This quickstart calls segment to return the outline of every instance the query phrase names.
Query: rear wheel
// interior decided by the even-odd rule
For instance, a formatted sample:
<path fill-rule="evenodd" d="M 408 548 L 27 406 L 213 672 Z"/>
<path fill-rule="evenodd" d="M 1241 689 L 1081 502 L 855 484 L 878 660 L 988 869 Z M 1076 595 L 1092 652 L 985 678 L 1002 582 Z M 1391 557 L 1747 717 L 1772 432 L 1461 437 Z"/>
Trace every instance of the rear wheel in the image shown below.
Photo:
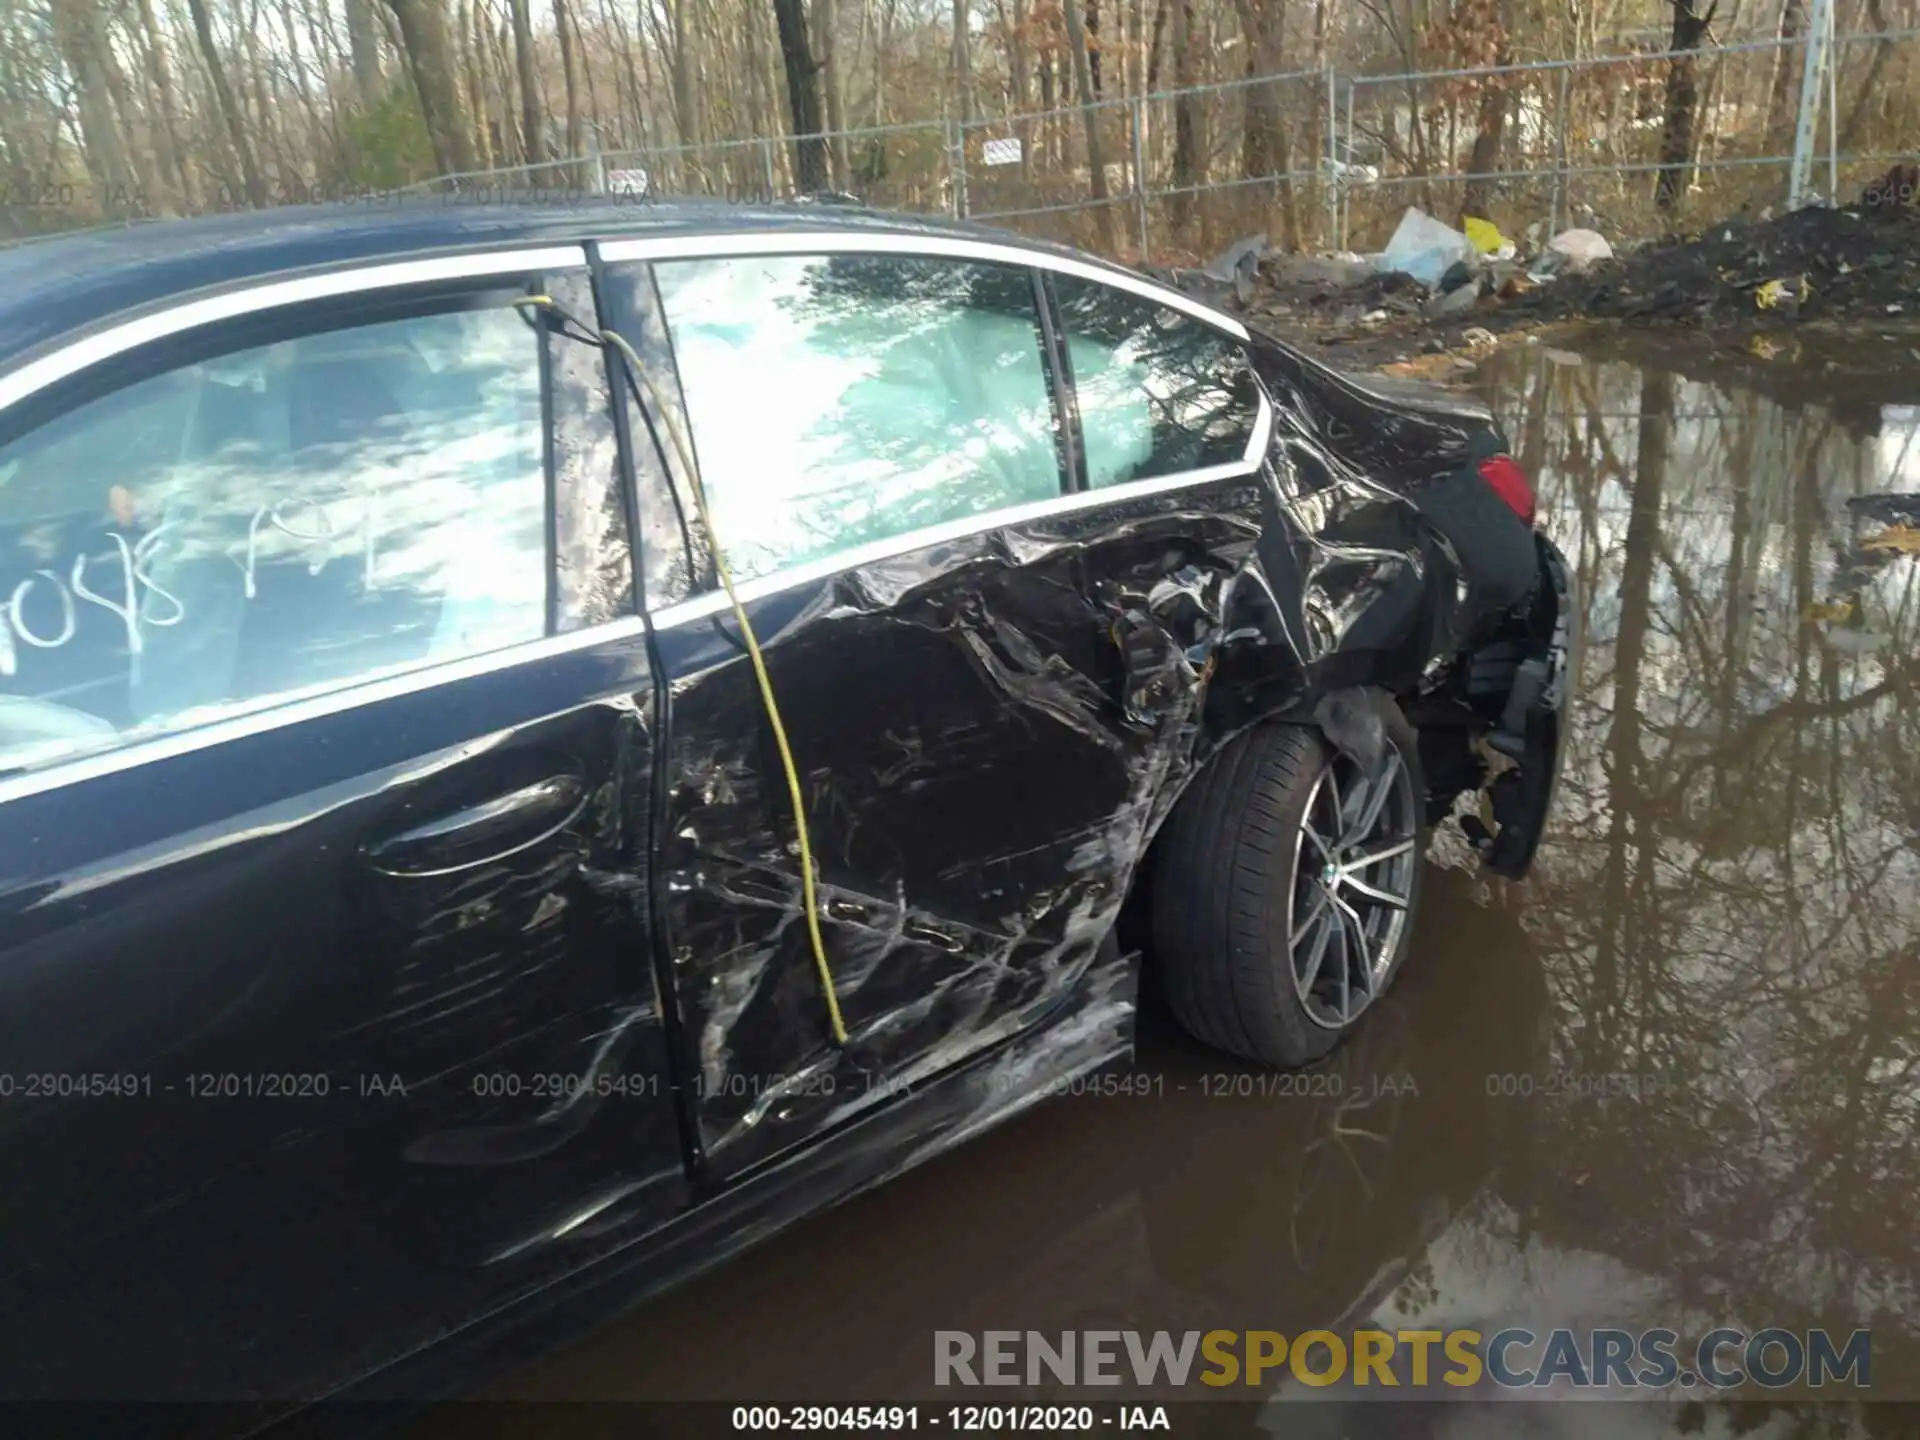
<path fill-rule="evenodd" d="M 1154 953 L 1170 1008 L 1194 1038 L 1249 1059 L 1284 1067 L 1306 1064 L 1327 1054 L 1389 987 L 1404 957 L 1418 900 L 1426 837 L 1422 826 L 1424 794 L 1416 734 L 1389 698 L 1375 696 L 1385 738 L 1377 761 L 1366 766 L 1330 744 L 1316 727 L 1274 724 L 1258 727 L 1231 742 L 1179 802 L 1156 848 L 1152 895 Z"/>

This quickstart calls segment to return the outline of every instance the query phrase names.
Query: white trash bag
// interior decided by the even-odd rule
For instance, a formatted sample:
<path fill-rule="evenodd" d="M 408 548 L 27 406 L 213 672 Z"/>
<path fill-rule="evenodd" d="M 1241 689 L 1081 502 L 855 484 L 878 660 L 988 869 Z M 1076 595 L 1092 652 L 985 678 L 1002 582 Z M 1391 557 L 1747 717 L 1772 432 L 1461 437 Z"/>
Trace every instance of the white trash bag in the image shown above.
<path fill-rule="evenodd" d="M 1467 236 L 1428 215 L 1417 207 L 1409 207 L 1377 262 L 1381 270 L 1406 274 L 1431 289 L 1437 288 L 1443 275 L 1456 263 L 1474 261 L 1478 254 Z"/>
<path fill-rule="evenodd" d="M 1567 268 L 1577 273 L 1598 262 L 1614 258 L 1614 253 L 1608 241 L 1597 232 L 1589 229 L 1570 229 L 1554 237 L 1549 243 L 1549 249 L 1567 257 Z"/>

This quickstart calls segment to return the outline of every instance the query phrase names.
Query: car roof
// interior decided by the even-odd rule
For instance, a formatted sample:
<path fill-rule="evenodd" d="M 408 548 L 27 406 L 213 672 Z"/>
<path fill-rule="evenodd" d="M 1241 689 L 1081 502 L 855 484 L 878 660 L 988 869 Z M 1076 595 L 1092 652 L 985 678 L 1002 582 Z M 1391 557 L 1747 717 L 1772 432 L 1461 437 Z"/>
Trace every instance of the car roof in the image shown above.
<path fill-rule="evenodd" d="M 63 337 L 131 311 L 201 290 L 322 267 L 527 243 L 562 243 L 599 239 L 779 231 L 878 233 L 987 239 L 1099 264 L 1093 257 L 1002 231 L 941 218 L 892 214 L 839 203 L 795 202 L 762 205 L 601 197 L 530 203 L 474 203 L 448 197 L 273 208 L 180 220 L 147 221 L 47 237 L 0 248 L 0 370 Z"/>

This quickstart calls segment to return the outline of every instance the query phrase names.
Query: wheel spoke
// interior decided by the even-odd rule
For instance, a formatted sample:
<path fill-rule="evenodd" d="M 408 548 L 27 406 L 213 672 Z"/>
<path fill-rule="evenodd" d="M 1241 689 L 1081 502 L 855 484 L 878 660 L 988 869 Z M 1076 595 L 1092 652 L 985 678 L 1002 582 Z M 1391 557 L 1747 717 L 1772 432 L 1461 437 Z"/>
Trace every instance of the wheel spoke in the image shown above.
<path fill-rule="evenodd" d="M 1399 773 L 1400 759 L 1397 750 L 1389 749 L 1386 756 L 1386 763 L 1380 774 L 1369 781 L 1364 804 L 1352 828 L 1343 833 L 1343 844 L 1357 846 L 1369 837 L 1378 823 Z"/>
<path fill-rule="evenodd" d="M 1290 939 L 1290 949 L 1296 950 L 1325 911 L 1332 897 L 1325 887 L 1315 882 L 1314 887 L 1317 896 L 1306 917 L 1294 931 Z"/>
<path fill-rule="evenodd" d="M 1329 761 L 1325 774 L 1325 785 L 1332 809 L 1334 822 L 1333 831 L 1336 836 L 1343 835 L 1345 830 L 1345 803 L 1342 796 L 1337 774 L 1337 758 Z"/>
<path fill-rule="evenodd" d="M 1310 820 L 1302 822 L 1302 832 L 1318 851 L 1321 858 L 1321 863 L 1327 865 L 1336 864 L 1333 845 L 1315 829 Z"/>
<path fill-rule="evenodd" d="M 1298 995 L 1318 1025 L 1344 1027 L 1356 1021 L 1378 996 L 1384 969 L 1401 941 L 1411 905 L 1412 882 L 1397 864 L 1377 872 L 1373 868 L 1418 852 L 1418 816 L 1410 812 L 1406 795 L 1411 777 L 1409 757 L 1396 746 L 1388 746 L 1371 775 L 1336 753 L 1316 779 L 1302 819 L 1288 944 Z M 1338 963 L 1337 981 L 1326 968 Z"/>
<path fill-rule="evenodd" d="M 1368 999 L 1372 999 L 1374 991 L 1373 962 L 1374 957 L 1368 944 L 1364 923 L 1352 908 L 1336 897 L 1335 902 L 1342 923 L 1343 933 L 1349 936 L 1357 948 L 1360 969 Z"/>
<path fill-rule="evenodd" d="M 1343 1025 L 1349 1023 L 1355 1015 L 1352 999 L 1352 979 L 1355 962 L 1352 937 L 1349 929 L 1337 915 L 1333 922 L 1340 929 L 1342 954 L 1341 979 L 1340 1020 Z M 1365 951 L 1362 945 L 1359 963 L 1365 968 Z"/>
<path fill-rule="evenodd" d="M 1343 874 L 1339 882 L 1342 889 L 1377 904 L 1400 910 L 1407 909 L 1407 901 L 1405 897 L 1359 879 L 1351 874 Z"/>
<path fill-rule="evenodd" d="M 1412 851 L 1415 842 L 1411 836 L 1384 846 L 1378 850 L 1355 857 L 1346 862 L 1344 868 L 1350 875 Z"/>
<path fill-rule="evenodd" d="M 1307 1000 L 1318 977 L 1333 933 L 1337 926 L 1335 917 L 1323 914 L 1310 954 L 1306 971 L 1298 982 L 1299 990 L 1303 1003 Z"/>

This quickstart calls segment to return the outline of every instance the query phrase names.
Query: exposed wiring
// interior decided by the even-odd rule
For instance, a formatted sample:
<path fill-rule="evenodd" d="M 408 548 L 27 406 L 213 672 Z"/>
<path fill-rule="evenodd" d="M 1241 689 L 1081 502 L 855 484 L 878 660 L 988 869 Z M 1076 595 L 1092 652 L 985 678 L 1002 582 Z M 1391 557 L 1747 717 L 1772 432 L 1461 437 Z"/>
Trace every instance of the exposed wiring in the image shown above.
<path fill-rule="evenodd" d="M 753 670 L 787 784 L 799 850 L 803 905 L 809 938 L 835 1043 L 845 1048 L 849 1040 L 823 938 L 814 865 L 802 786 L 764 655 L 726 563 L 701 482 L 676 428 L 670 427 L 708 543 L 716 575 L 730 603 Z M 590 342 L 613 347 L 620 355 L 634 389 L 653 390 L 636 351 L 624 337 L 610 329 L 595 332 L 571 316 L 549 296 L 541 294 L 519 298 L 515 303 L 540 307 L 581 332 Z M 669 413 L 654 394 L 651 408 L 662 415 Z"/>

